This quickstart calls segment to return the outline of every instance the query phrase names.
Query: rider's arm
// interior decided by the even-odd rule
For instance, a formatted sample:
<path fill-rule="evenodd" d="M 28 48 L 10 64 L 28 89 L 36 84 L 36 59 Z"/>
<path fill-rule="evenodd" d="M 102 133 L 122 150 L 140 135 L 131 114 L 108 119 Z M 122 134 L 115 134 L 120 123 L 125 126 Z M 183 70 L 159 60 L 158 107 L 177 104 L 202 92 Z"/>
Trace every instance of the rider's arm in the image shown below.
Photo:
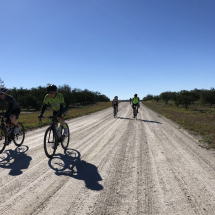
<path fill-rule="evenodd" d="M 63 105 L 65 105 L 61 103 L 60 106 L 59 115 L 62 115 L 63 111 Z"/>
<path fill-rule="evenodd" d="M 9 103 L 9 106 L 5 113 L 4 117 L 7 118 L 9 117 L 10 113 L 11 112 L 13 107 L 13 103 Z"/>
<path fill-rule="evenodd" d="M 43 116 L 44 111 L 45 112 L 47 105 L 45 104 L 43 104 L 41 110 L 40 116 Z"/>
<path fill-rule="evenodd" d="M 60 116 L 62 115 L 64 106 L 65 103 L 64 98 L 62 94 L 60 94 L 60 101 L 59 99 L 60 105 L 60 109 L 58 113 Z"/>

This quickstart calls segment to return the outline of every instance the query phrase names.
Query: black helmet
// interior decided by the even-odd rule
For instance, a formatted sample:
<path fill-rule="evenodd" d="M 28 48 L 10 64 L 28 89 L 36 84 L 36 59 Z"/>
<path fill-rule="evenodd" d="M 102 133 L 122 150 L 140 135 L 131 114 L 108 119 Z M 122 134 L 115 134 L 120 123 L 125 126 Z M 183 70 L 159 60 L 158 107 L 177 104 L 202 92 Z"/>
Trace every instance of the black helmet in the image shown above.
<path fill-rule="evenodd" d="M 9 90 L 4 87 L 4 86 L 0 86 L 0 93 L 5 93 Z"/>
<path fill-rule="evenodd" d="M 57 89 L 56 85 L 53 85 L 51 84 L 47 86 L 47 91 L 57 91 Z"/>
<path fill-rule="evenodd" d="M 138 94 L 134 94 L 135 98 L 137 95 Z"/>

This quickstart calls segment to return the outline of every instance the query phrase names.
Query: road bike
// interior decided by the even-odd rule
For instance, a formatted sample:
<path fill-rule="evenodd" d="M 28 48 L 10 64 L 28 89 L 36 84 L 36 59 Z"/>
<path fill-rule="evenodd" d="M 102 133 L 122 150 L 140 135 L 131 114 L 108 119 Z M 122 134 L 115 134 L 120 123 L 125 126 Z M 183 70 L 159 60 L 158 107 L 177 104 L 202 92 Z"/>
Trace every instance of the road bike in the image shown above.
<path fill-rule="evenodd" d="M 133 104 L 133 108 L 134 112 L 132 113 L 134 113 L 134 117 L 137 121 L 137 104 L 135 104 L 134 106 Z"/>
<path fill-rule="evenodd" d="M 11 125 L 7 126 L 5 125 L 5 121 L 3 120 L 3 116 L 1 116 L 0 131 L 0 153 L 2 153 L 7 145 L 8 145 L 13 141 L 16 146 L 19 147 L 21 146 L 24 141 L 25 137 L 25 130 L 23 125 L 20 121 L 19 123 L 18 121 L 19 131 L 16 135 L 14 132 L 15 130 L 15 126 L 10 121 L 9 124 Z"/>
<path fill-rule="evenodd" d="M 60 125 L 56 130 L 54 122 L 58 122 L 58 121 L 55 116 L 50 116 L 48 117 L 41 117 L 43 118 L 47 118 L 52 120 L 49 127 L 47 129 L 44 136 L 44 149 L 45 153 L 48 158 L 52 158 L 54 155 L 59 144 L 60 142 L 63 149 L 67 149 L 69 144 L 70 136 L 69 128 L 67 123 L 65 123 L 68 129 L 68 134 L 66 135 L 63 134 L 64 129 L 63 125 L 60 124 Z"/>
<path fill-rule="evenodd" d="M 118 117 L 117 116 L 117 108 L 116 104 L 112 105 L 114 106 L 114 118 Z"/>

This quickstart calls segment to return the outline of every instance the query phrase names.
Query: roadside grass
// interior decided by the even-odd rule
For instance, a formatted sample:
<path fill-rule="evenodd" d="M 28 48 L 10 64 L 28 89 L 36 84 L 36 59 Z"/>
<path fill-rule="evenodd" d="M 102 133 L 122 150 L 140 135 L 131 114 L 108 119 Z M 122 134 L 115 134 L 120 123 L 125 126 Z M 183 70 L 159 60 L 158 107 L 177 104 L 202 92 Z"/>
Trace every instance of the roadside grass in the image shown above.
<path fill-rule="evenodd" d="M 157 102 L 155 101 L 144 101 L 143 104 L 153 110 L 159 113 L 172 120 L 178 124 L 182 127 L 192 132 L 192 134 L 197 135 L 202 135 L 203 139 L 202 139 L 198 141 L 203 142 L 207 144 L 207 149 L 215 148 L 215 109 L 213 106 L 211 109 L 209 105 L 201 105 L 199 101 L 189 106 L 187 110 L 182 106 L 176 107 L 172 101 L 169 101 L 167 105 L 162 101 Z"/>
<path fill-rule="evenodd" d="M 98 102 L 100 103 L 86 105 L 82 106 L 70 106 L 68 112 L 64 118 L 65 120 L 69 119 L 74 118 L 85 115 L 102 110 L 106 109 L 110 107 L 111 107 L 111 102 Z M 31 112 L 21 112 L 21 113 L 18 120 L 20 122 L 22 122 L 26 130 L 29 130 L 37 128 L 41 126 L 38 121 L 38 116 L 40 113 L 40 111 L 35 111 Z M 51 116 L 53 112 L 53 111 L 50 106 L 46 111 L 45 110 L 44 116 Z M 43 125 L 46 125 L 50 123 L 50 120 L 48 119 L 42 118 Z"/>

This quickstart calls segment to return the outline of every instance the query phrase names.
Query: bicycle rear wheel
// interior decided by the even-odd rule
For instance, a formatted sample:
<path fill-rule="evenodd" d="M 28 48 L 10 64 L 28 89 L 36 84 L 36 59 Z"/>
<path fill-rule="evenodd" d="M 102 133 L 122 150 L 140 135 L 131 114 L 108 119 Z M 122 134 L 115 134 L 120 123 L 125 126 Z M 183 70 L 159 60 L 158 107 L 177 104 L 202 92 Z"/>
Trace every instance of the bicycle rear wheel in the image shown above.
<path fill-rule="evenodd" d="M 134 110 L 134 116 L 136 120 L 137 118 L 137 113 L 136 106 Z"/>
<path fill-rule="evenodd" d="M 19 129 L 19 133 L 15 135 L 14 133 L 14 137 L 13 141 L 15 145 L 19 147 L 20 146 L 21 146 L 24 141 L 25 137 L 25 131 L 24 127 L 22 123 L 18 122 Z"/>
<path fill-rule="evenodd" d="M 1 128 L 0 129 L 0 152 L 1 154 L 4 150 L 6 146 L 5 144 L 6 140 L 6 133 L 5 129 Z"/>
<path fill-rule="evenodd" d="M 48 158 L 52 158 L 54 156 L 57 146 L 57 141 L 56 134 L 52 127 L 49 127 L 46 131 L 44 137 L 44 149 L 45 153 Z"/>
<path fill-rule="evenodd" d="M 70 137 L 70 133 L 68 124 L 66 123 L 65 123 L 68 129 L 68 135 L 66 136 L 61 133 L 62 140 L 61 143 L 63 149 L 67 149 L 69 144 Z M 65 129 L 63 128 L 62 128 L 61 132 Z"/>

